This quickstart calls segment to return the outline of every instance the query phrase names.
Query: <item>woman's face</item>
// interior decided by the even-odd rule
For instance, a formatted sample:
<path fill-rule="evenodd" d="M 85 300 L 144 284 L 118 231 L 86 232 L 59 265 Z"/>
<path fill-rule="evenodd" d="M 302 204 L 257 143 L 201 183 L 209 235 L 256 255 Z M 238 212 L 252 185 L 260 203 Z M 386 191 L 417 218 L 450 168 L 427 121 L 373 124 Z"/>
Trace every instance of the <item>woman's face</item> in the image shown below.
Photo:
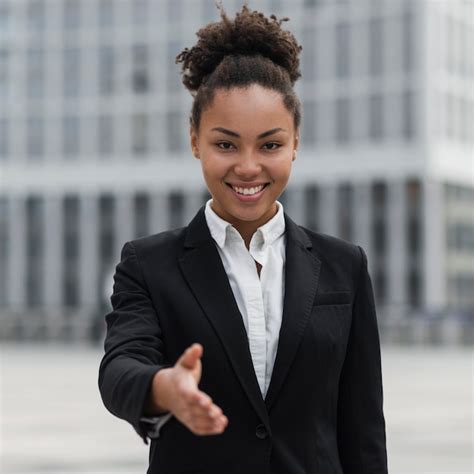
<path fill-rule="evenodd" d="M 300 135 L 295 131 L 293 114 L 286 109 L 280 93 L 255 84 L 246 88 L 220 89 L 216 91 L 212 104 L 202 112 L 199 133 L 191 127 L 191 144 L 194 155 L 200 159 L 204 178 L 213 200 L 212 208 L 221 217 L 235 226 L 238 230 L 242 228 L 255 230 L 274 216 L 277 210 L 275 201 L 283 192 L 288 182 Z"/>

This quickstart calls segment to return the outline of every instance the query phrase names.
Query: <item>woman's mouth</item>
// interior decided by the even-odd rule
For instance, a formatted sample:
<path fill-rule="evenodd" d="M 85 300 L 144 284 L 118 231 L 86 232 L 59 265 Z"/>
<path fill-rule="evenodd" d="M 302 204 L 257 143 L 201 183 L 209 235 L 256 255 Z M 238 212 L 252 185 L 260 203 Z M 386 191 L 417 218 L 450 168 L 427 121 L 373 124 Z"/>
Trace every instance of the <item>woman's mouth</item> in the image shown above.
<path fill-rule="evenodd" d="M 232 190 L 233 194 L 240 200 L 246 202 L 253 202 L 259 199 L 264 192 L 265 188 L 271 183 L 262 184 L 254 187 L 245 187 L 234 186 L 228 183 L 226 183 L 228 187 Z"/>

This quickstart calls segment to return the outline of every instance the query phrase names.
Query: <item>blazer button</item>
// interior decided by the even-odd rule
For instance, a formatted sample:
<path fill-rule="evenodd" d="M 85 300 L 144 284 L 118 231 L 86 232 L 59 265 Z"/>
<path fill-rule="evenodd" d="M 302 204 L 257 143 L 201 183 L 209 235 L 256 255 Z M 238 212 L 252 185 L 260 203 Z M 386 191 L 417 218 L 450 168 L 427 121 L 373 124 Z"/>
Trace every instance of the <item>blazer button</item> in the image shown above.
<path fill-rule="evenodd" d="M 256 427 L 256 437 L 259 439 L 265 439 L 268 437 L 268 433 L 267 430 L 263 424 L 261 424 Z"/>

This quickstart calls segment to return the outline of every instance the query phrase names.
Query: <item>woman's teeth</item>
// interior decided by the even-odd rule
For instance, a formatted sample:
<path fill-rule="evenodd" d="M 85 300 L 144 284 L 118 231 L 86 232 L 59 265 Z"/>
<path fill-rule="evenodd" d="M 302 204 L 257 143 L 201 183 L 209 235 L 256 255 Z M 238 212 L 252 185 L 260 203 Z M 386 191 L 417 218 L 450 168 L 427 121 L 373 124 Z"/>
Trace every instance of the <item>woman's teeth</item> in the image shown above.
<path fill-rule="evenodd" d="M 261 185 L 256 187 L 250 188 L 244 188 L 232 186 L 233 190 L 240 194 L 247 195 L 252 195 L 257 193 L 261 191 L 264 187 L 264 185 Z"/>

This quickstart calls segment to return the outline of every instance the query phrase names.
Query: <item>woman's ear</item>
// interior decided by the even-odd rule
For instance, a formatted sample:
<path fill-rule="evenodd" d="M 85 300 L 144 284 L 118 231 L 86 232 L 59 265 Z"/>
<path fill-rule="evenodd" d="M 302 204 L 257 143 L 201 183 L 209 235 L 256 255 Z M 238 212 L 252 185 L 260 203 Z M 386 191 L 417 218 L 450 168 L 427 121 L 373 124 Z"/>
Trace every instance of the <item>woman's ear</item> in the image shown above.
<path fill-rule="evenodd" d="M 297 131 L 295 135 L 293 150 L 293 156 L 292 161 L 294 161 L 296 159 L 297 151 L 299 144 L 300 137 L 299 136 L 299 131 Z"/>
<path fill-rule="evenodd" d="M 190 129 L 190 143 L 192 152 L 194 156 L 198 159 L 200 158 L 199 154 L 198 137 L 196 132 L 193 126 L 191 126 Z"/>

